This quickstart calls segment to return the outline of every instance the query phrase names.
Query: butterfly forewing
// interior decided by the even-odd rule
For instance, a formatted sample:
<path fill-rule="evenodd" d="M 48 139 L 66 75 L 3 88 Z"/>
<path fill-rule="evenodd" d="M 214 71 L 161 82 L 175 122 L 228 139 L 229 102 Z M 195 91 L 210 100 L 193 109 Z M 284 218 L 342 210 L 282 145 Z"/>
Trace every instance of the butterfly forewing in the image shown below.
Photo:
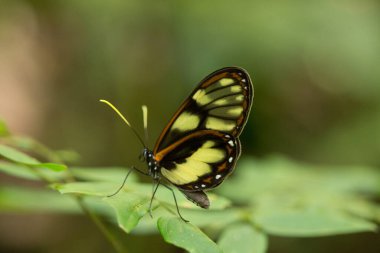
<path fill-rule="evenodd" d="M 212 130 L 219 131 L 230 134 L 235 137 L 239 136 L 247 120 L 251 105 L 253 94 L 251 81 L 248 74 L 242 69 L 234 67 L 219 70 L 206 77 L 183 103 L 173 117 L 160 136 L 157 142 L 153 152 L 158 153 L 178 140 L 195 131 L 204 130 Z"/>

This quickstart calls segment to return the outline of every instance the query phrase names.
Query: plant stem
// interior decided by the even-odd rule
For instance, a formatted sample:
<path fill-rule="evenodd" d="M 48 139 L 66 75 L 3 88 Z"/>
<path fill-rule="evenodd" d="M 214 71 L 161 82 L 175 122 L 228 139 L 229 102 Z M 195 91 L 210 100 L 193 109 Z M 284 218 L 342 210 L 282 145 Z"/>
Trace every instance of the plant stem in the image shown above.
<path fill-rule="evenodd" d="M 122 245 L 113 235 L 109 230 L 101 219 L 94 213 L 89 210 L 81 197 L 77 196 L 76 199 L 81 208 L 84 212 L 96 225 L 99 229 L 113 246 L 116 252 L 123 253 L 127 252 L 126 251 L 124 247 Z"/>

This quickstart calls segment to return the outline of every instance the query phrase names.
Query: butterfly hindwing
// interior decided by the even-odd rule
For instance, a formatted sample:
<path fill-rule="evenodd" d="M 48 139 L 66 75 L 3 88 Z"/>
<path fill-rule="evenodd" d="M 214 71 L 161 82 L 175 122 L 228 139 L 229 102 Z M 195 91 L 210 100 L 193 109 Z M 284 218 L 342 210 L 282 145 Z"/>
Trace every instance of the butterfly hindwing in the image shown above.
<path fill-rule="evenodd" d="M 220 184 L 231 172 L 240 154 L 240 143 L 238 139 L 229 134 L 224 133 L 211 130 L 201 130 L 191 134 L 180 140 L 174 143 L 166 149 L 156 155 L 156 159 L 159 163 L 161 167 L 161 174 L 171 183 L 182 190 L 189 191 L 195 191 L 213 188 Z"/>
<path fill-rule="evenodd" d="M 249 76 L 243 69 L 235 67 L 230 67 L 219 70 L 206 77 L 183 103 L 163 131 L 159 138 L 153 152 L 157 153 L 183 137 L 194 131 L 203 130 L 212 130 L 219 131 L 230 134 L 235 137 L 239 136 L 247 120 L 251 105 L 253 94 L 252 85 Z"/>

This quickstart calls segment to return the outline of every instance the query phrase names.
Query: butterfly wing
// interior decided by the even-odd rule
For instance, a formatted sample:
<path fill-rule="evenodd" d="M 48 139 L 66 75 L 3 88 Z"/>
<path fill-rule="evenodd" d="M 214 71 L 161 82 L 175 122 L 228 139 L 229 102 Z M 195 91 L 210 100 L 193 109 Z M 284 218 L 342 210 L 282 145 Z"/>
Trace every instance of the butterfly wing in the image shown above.
<path fill-rule="evenodd" d="M 162 158 L 156 156 L 156 159 L 159 163 L 161 167 L 161 174 L 173 184 L 182 190 L 189 191 L 196 191 L 213 188 L 220 184 L 233 169 L 240 154 L 240 144 L 239 140 L 231 135 L 211 130 L 199 130 L 179 140 L 166 149 L 161 152 Z"/>
<path fill-rule="evenodd" d="M 218 186 L 233 170 L 240 153 L 240 142 L 238 138 L 247 120 L 251 106 L 253 95 L 253 90 L 251 80 L 245 70 L 235 67 L 229 67 L 217 71 L 206 77 L 182 104 L 163 131 L 158 140 L 153 151 L 154 156 L 161 168 L 160 172 L 168 181 L 180 189 L 188 199 L 204 208 L 208 208 L 209 202 L 207 196 L 203 191 Z"/>
<path fill-rule="evenodd" d="M 211 130 L 199 130 L 179 140 L 161 152 L 162 158 L 159 162 L 161 168 L 160 172 L 165 178 L 179 189 L 190 200 L 194 203 L 203 208 L 208 208 L 210 204 L 207 195 L 202 191 L 218 186 L 232 171 L 240 154 L 240 144 L 239 139 L 235 138 L 231 135 Z"/>
<path fill-rule="evenodd" d="M 219 70 L 211 74 L 204 79 L 200 83 L 190 95 L 182 104 L 160 135 L 153 151 L 155 155 L 176 141 L 195 131 L 204 130 L 212 130 L 219 131 L 230 134 L 236 138 L 239 136 L 247 120 L 250 111 L 253 95 L 252 83 L 248 74 L 245 70 L 235 67 L 227 67 Z"/>

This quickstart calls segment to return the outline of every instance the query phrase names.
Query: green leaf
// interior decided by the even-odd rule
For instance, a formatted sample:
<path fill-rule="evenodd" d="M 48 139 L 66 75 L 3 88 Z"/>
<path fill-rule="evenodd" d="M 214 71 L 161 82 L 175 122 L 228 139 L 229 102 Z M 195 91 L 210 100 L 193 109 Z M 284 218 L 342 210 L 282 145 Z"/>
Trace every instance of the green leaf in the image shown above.
<path fill-rule="evenodd" d="M 270 157 L 264 160 L 245 159 L 241 161 L 232 179 L 218 190 L 238 203 L 247 205 L 252 214 L 250 220 L 272 235 L 291 236 L 323 236 L 376 230 L 376 225 L 373 221 L 379 220 L 380 206 L 365 196 L 374 196 L 378 193 L 380 174 L 377 170 L 363 167 L 326 167 L 299 163 L 280 157 Z"/>
<path fill-rule="evenodd" d="M 24 136 L 11 136 L 5 139 L 4 138 L 4 143 L 10 146 L 35 154 L 49 161 L 57 163 L 62 163 L 63 161 L 68 162 L 72 162 L 78 160 L 79 156 L 76 152 L 69 150 L 55 151 L 49 148 L 43 144 L 32 138 Z"/>
<path fill-rule="evenodd" d="M 115 192 L 116 188 L 114 183 L 109 182 L 71 182 L 73 183 L 59 184 L 61 183 L 53 184 L 52 187 L 54 188 L 60 192 L 60 193 L 67 194 L 67 193 L 76 194 L 105 197 Z"/>
<path fill-rule="evenodd" d="M 0 161 L 0 171 L 10 175 L 26 179 L 35 180 L 40 180 L 40 177 L 36 174 L 36 170 L 40 174 L 51 179 L 51 181 L 56 181 L 64 179 L 68 177 L 67 173 L 71 173 L 74 177 L 81 180 L 94 181 L 105 181 L 114 182 L 114 191 L 121 183 L 125 176 L 127 170 L 125 168 L 111 167 L 90 167 L 70 168 L 70 172 L 66 170 L 58 172 L 51 170 L 47 170 L 38 166 L 37 165 L 33 171 L 28 166 L 21 164 L 17 164 L 9 162 Z M 132 174 L 128 179 L 128 182 L 137 180 L 137 176 Z M 53 167 L 58 164 L 52 164 Z M 59 165 L 57 169 L 61 169 Z"/>
<path fill-rule="evenodd" d="M 218 244 L 224 253 L 262 253 L 266 252 L 267 248 L 268 240 L 267 236 L 253 227 L 249 224 L 235 224 L 230 226 L 224 231 L 219 240 Z"/>
<path fill-rule="evenodd" d="M 103 201 L 110 205 L 115 211 L 118 219 L 119 226 L 127 232 L 130 232 L 138 223 L 143 216 L 147 214 L 152 192 L 152 185 L 133 182 L 128 182 L 119 193 L 111 197 L 105 197 L 115 192 L 120 185 L 120 182 L 75 182 L 63 184 L 56 184 L 52 186 L 62 193 L 69 194 L 79 194 L 83 195 L 103 197 Z M 205 210 L 196 206 L 185 198 L 180 192 L 176 191 L 177 200 L 180 211 L 184 216 L 195 224 L 202 226 L 208 226 L 216 229 L 220 229 L 226 224 L 240 219 L 242 215 L 238 209 L 231 209 L 225 210 L 217 209 Z M 177 215 L 176 209 L 172 193 L 163 187 L 157 191 L 153 205 L 153 215 L 158 217 L 164 214 L 167 215 L 168 211 L 173 214 Z M 215 195 L 211 195 L 214 203 L 222 202 L 216 206 L 221 207 L 228 201 Z M 155 209 L 160 206 L 164 207 L 165 212 L 161 212 L 157 213 Z M 150 229 L 152 223 L 148 221 Z M 224 221 L 222 224 L 220 220 Z"/>
<path fill-rule="evenodd" d="M 67 166 L 62 164 L 50 163 L 40 163 L 38 164 L 32 165 L 33 167 L 40 168 L 44 168 L 49 169 L 53 171 L 58 172 L 63 171 L 67 169 Z"/>
<path fill-rule="evenodd" d="M 34 165 L 39 164 L 39 161 L 38 160 L 23 153 L 17 150 L 7 146 L 3 145 L 0 144 L 0 155 L 12 161 L 23 164 L 30 164 Z"/>
<path fill-rule="evenodd" d="M 102 199 L 107 203 L 112 207 L 113 207 L 117 217 L 117 221 L 119 225 L 124 231 L 128 233 L 132 231 L 132 229 L 136 227 L 140 220 L 148 211 L 150 199 L 146 197 L 145 198 L 132 193 L 123 192 L 112 197 Z"/>
<path fill-rule="evenodd" d="M 80 213 L 80 210 L 74 199 L 73 199 L 68 196 L 63 196 L 54 191 L 48 190 L 33 189 L 29 188 L 25 188 L 10 186 L 0 186 L 0 210 L 3 212 L 28 212 L 32 211 L 41 212 L 41 211 L 48 212 L 78 213 Z"/>
<path fill-rule="evenodd" d="M 189 223 L 187 223 L 178 218 L 168 217 L 159 217 L 157 225 L 159 230 L 165 241 L 172 244 L 176 246 L 184 249 L 191 253 L 221 253 L 222 251 L 214 242 L 197 227 Z"/>
<path fill-rule="evenodd" d="M 218 190 L 231 199 L 244 203 L 248 202 L 253 203 L 257 202 L 257 197 L 279 195 L 287 197 L 290 196 L 304 196 L 305 192 L 312 195 L 309 201 L 315 202 L 315 196 L 319 200 L 323 200 L 325 196 L 334 195 L 360 197 L 357 192 L 365 192 L 377 194 L 379 190 L 380 174 L 378 170 L 365 167 L 339 166 L 329 167 L 298 163 L 283 157 L 272 156 L 262 160 L 250 159 L 243 159 L 239 163 L 233 177 L 224 183 Z"/>
<path fill-rule="evenodd" d="M 13 163 L 8 162 L 0 161 L 0 171 L 9 175 L 25 179 L 32 180 L 40 180 L 39 176 L 29 168 L 27 166 Z"/>
<path fill-rule="evenodd" d="M 121 181 L 116 183 L 111 180 L 108 182 L 75 182 L 63 184 L 58 184 L 54 187 L 62 193 L 76 193 L 94 196 L 106 196 L 115 192 L 121 185 Z M 148 184 L 138 183 L 134 181 L 127 181 L 126 185 L 122 189 L 119 194 L 125 192 L 131 192 L 145 198 L 146 197 L 151 198 L 152 192 L 152 184 Z M 162 187 L 158 189 L 154 199 L 164 205 L 171 205 L 174 210 L 175 205 L 173 197 L 172 192 Z M 178 206 L 183 207 L 188 209 L 192 209 L 201 210 L 201 209 L 186 199 L 178 190 L 174 190 L 177 200 Z M 227 199 L 218 196 L 214 194 L 211 194 L 213 202 L 216 206 L 213 210 L 219 210 L 226 207 L 229 202 Z"/>
<path fill-rule="evenodd" d="M 183 216 L 193 224 L 200 227 L 206 227 L 217 231 L 222 229 L 229 224 L 241 220 L 245 214 L 240 209 L 236 208 L 229 208 L 222 210 L 213 210 L 207 209 L 209 210 L 199 208 L 195 209 L 187 209 L 181 208 L 181 212 Z"/>
<path fill-rule="evenodd" d="M 74 177 L 82 180 L 93 181 L 106 181 L 115 182 L 114 188 L 116 188 L 118 184 L 121 184 L 125 176 L 126 172 L 126 168 L 120 167 L 74 167 L 69 169 Z M 0 161 L 0 170 L 10 175 L 19 177 L 27 179 L 39 180 L 40 178 L 36 174 L 36 173 L 26 166 L 22 164 L 16 164 L 8 162 Z M 42 163 L 44 164 L 33 165 L 38 172 L 55 180 L 59 180 L 68 176 L 63 173 L 49 173 L 52 171 L 59 171 L 64 172 L 63 168 L 60 164 Z M 128 177 L 128 181 L 137 181 L 137 176 L 132 174 Z M 40 169 L 38 168 L 51 166 L 49 172 L 45 169 Z"/>
<path fill-rule="evenodd" d="M 51 169 L 49 170 L 58 171 L 62 171 L 68 169 L 65 165 L 53 163 L 41 163 L 36 159 L 21 152 L 13 148 L 3 145 L 0 144 L 0 155 L 6 158 L 11 161 L 22 164 L 27 165 L 29 165 L 33 167 Z"/>
<path fill-rule="evenodd" d="M 33 189 L 21 187 L 7 186 L 2 186 L 0 189 L 0 212 L 10 213 L 28 213 L 35 212 L 39 213 L 43 212 L 73 214 L 83 214 L 83 210 L 81 209 L 77 199 L 71 196 L 66 195 L 62 195 L 54 191 L 49 190 Z M 102 201 L 95 198 L 88 197 L 80 200 L 85 203 L 84 204 L 94 212 L 111 218 L 111 221 L 114 216 L 111 208 Z"/>
<path fill-rule="evenodd" d="M 376 231 L 377 225 L 374 223 L 345 214 L 327 210 L 299 210 L 287 211 L 279 209 L 274 212 L 268 212 L 262 211 L 258 214 L 253 214 L 253 219 L 258 226 L 271 235 L 284 236 L 306 237 L 329 236 L 333 235 L 371 231 Z"/>
<path fill-rule="evenodd" d="M 154 211 L 152 215 L 153 217 L 149 216 L 151 215 L 146 215 L 140 219 L 138 225 L 134 228 L 133 233 L 136 234 L 157 234 L 158 232 L 157 227 L 157 223 L 159 218 L 168 215 L 168 210 L 161 206 L 157 205 L 155 205 Z"/>
<path fill-rule="evenodd" d="M 98 196 L 103 197 L 102 200 L 113 208 L 116 214 L 118 224 L 124 231 L 128 233 L 137 225 L 139 221 L 148 211 L 150 197 L 146 192 L 150 192 L 150 188 L 147 184 L 145 187 L 139 187 L 140 191 L 136 191 L 136 185 L 131 183 L 124 187 L 120 192 L 113 196 L 107 197 L 109 195 L 115 192 L 115 191 L 119 185 L 111 182 L 72 182 L 74 183 L 62 184 L 55 184 L 54 187 L 62 193 L 81 194 L 91 196 Z"/>
<path fill-rule="evenodd" d="M 25 179 L 32 180 L 41 180 L 41 176 L 47 178 L 51 181 L 56 181 L 68 178 L 68 171 L 66 170 L 55 171 L 51 169 L 48 170 L 39 166 L 41 164 L 35 165 L 31 165 L 17 164 L 9 162 L 0 161 L 0 171 L 9 175 Z M 56 164 L 51 165 L 54 167 Z M 29 168 L 33 166 L 33 169 Z M 60 166 L 57 167 L 60 169 Z M 50 166 L 49 163 L 48 166 Z"/>
<path fill-rule="evenodd" d="M 71 167 L 70 170 L 76 178 L 89 181 L 100 181 L 115 182 L 115 186 L 120 185 L 123 181 L 129 169 L 130 168 L 122 167 Z M 137 179 L 137 175 L 133 173 L 129 175 L 127 183 L 132 181 L 136 181 Z"/>

